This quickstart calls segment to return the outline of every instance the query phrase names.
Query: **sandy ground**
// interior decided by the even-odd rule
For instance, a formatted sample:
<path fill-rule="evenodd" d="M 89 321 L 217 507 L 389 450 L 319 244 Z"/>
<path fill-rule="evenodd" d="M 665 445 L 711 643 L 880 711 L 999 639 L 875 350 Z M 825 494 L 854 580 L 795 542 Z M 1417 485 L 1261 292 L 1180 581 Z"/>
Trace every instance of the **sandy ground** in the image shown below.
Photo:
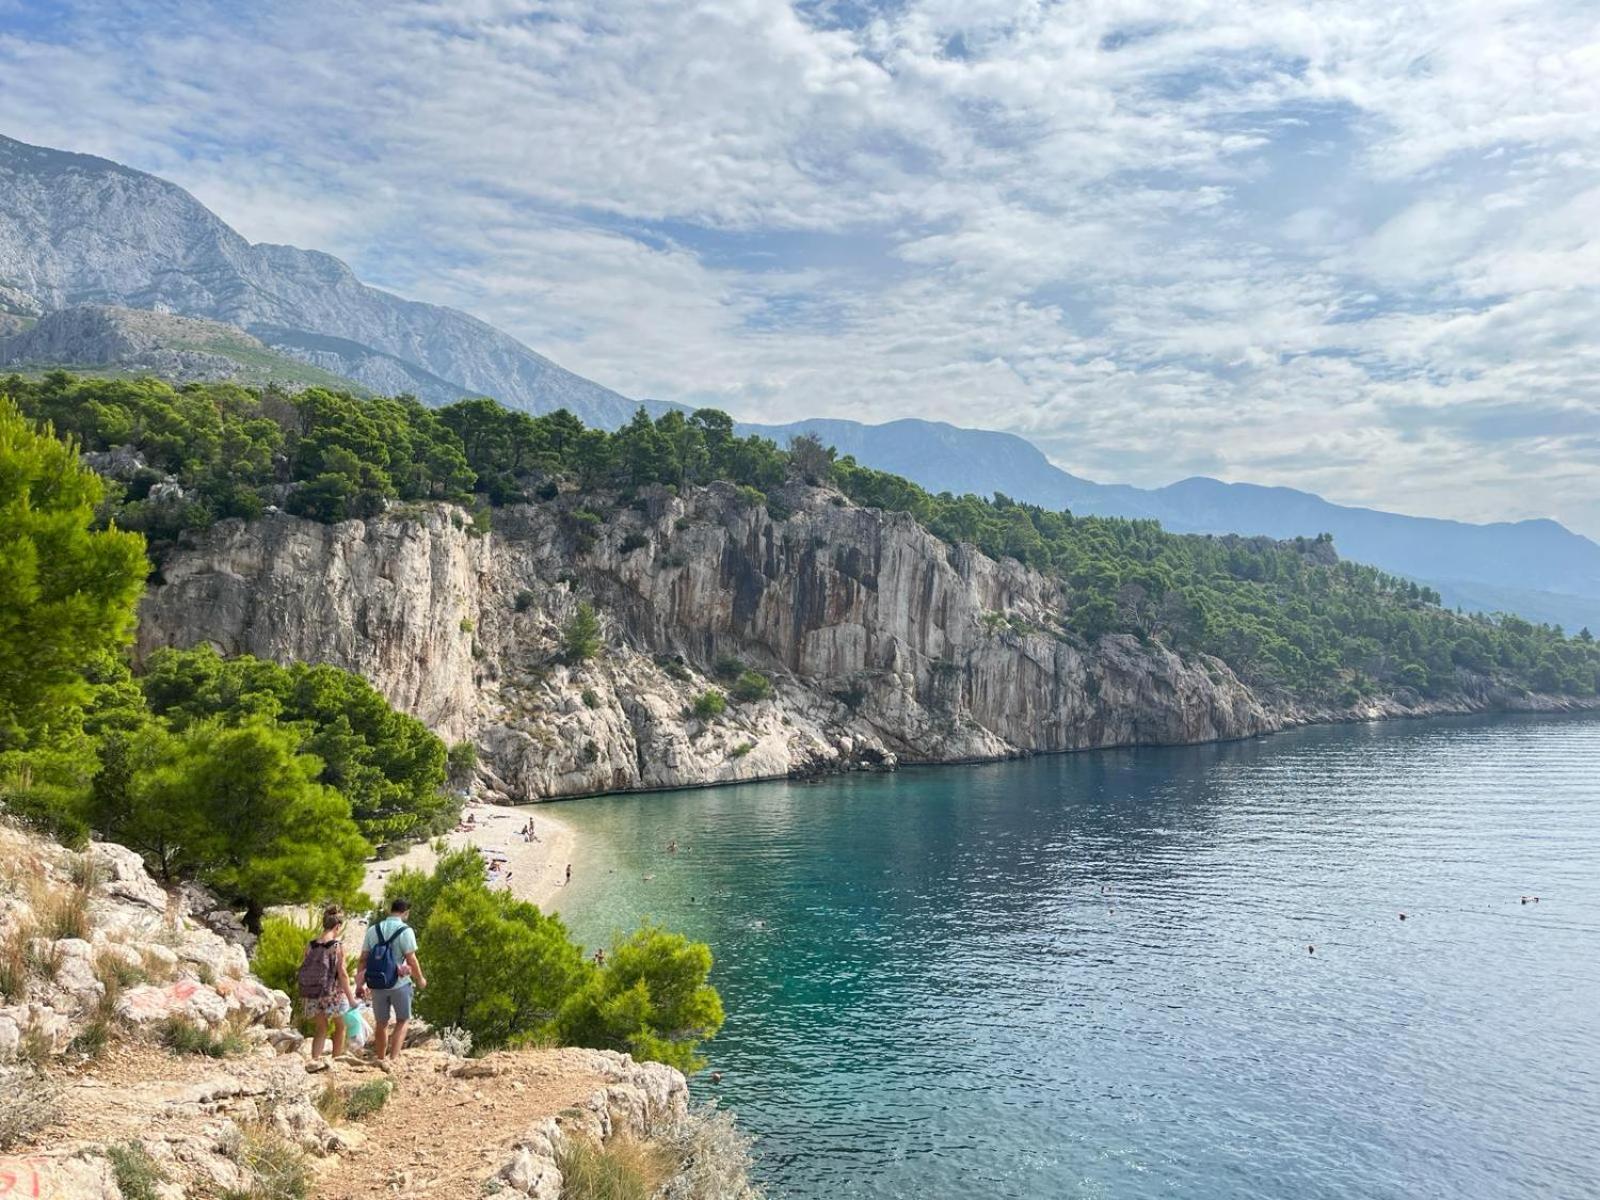
<path fill-rule="evenodd" d="M 471 1078 L 452 1078 L 442 1055 L 406 1053 L 395 1075 L 395 1093 L 380 1116 L 365 1123 L 369 1139 L 351 1153 L 329 1158 L 312 1192 L 320 1200 L 391 1200 L 398 1195 L 410 1200 L 467 1200 L 484 1194 L 483 1183 L 510 1155 L 515 1142 L 535 1123 L 604 1090 L 606 1082 L 578 1052 L 551 1050 L 492 1054 L 470 1063 Z M 336 1074 L 335 1084 L 359 1083 L 372 1076 L 355 1069 Z"/>
<path fill-rule="evenodd" d="M 451 849 L 469 845 L 503 852 L 510 872 L 509 891 L 517 897 L 544 906 L 564 884 L 566 868 L 573 860 L 575 841 L 571 827 L 536 810 L 535 806 L 511 807 L 471 802 L 463 810 L 462 819 L 473 818 L 476 826 L 468 831 L 451 832 L 445 839 Z M 414 846 L 404 855 L 368 864 L 364 888 L 376 901 L 382 898 L 386 877 L 405 866 L 430 871 L 438 858 L 430 842 Z M 531 818 L 538 841 L 525 841 L 521 832 Z"/>

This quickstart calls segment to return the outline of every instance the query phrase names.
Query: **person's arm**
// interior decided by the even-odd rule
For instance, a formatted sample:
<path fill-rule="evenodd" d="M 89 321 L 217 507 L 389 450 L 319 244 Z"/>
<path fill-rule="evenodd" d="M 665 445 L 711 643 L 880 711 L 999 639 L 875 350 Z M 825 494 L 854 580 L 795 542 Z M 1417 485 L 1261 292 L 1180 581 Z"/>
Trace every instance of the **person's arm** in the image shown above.
<path fill-rule="evenodd" d="M 344 991 L 349 1006 L 353 1008 L 356 1006 L 356 997 L 349 978 L 348 965 L 341 945 L 338 955 L 338 975 Z"/>
<path fill-rule="evenodd" d="M 415 952 L 411 951 L 406 954 L 405 960 L 410 970 L 411 976 L 419 989 L 427 987 L 427 980 L 423 974 Z"/>
<path fill-rule="evenodd" d="M 357 969 L 358 982 L 357 987 L 357 996 L 363 996 L 367 993 L 366 976 L 366 969 L 368 958 L 368 949 L 364 943 Z"/>

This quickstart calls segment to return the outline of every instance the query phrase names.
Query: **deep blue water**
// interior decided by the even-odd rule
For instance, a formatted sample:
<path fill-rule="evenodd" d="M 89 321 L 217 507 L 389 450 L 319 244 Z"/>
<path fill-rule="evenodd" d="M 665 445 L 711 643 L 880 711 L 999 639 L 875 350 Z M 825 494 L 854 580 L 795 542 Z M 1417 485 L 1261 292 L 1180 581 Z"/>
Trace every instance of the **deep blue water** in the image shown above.
<path fill-rule="evenodd" d="M 709 1052 L 724 1082 L 697 1081 L 762 1137 L 763 1175 L 778 1197 L 1030 1197 L 1494 1200 L 1600 1196 L 1600 719 L 1510 718 L 1341 726 L 1210 747 L 1093 752 L 1008 764 L 573 802 L 555 811 L 579 830 L 580 870 L 561 907 L 580 938 L 593 945 L 648 915 L 710 942 L 730 1019 Z"/>

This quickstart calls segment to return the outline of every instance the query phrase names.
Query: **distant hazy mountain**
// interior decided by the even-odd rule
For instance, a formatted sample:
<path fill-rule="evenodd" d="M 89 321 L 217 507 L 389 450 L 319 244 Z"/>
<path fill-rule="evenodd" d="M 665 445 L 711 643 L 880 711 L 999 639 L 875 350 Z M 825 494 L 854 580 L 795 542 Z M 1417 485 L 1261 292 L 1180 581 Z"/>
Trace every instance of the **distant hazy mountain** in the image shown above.
<path fill-rule="evenodd" d="M 96 157 L 31 146 L 0 136 L 0 364 L 16 370 L 68 366 L 106 373 L 148 371 L 168 377 L 356 385 L 381 393 L 411 392 L 434 404 L 480 393 L 533 413 L 566 407 L 592 426 L 616 427 L 643 405 L 654 414 L 674 406 L 662 401 L 634 401 L 566 370 L 485 323 L 453 309 L 409 301 L 363 284 L 337 259 L 323 253 L 246 241 L 179 186 Z M 935 491 L 994 493 L 1081 513 L 1153 518 L 1174 531 L 1295 536 L 1331 532 L 1342 555 L 1434 585 L 1449 602 L 1470 609 L 1514 611 L 1531 619 L 1600 628 L 1600 546 L 1548 520 L 1476 526 L 1334 505 L 1308 493 L 1196 478 L 1155 490 L 1093 483 L 1058 469 L 1021 437 L 916 420 L 869 426 L 850 421 L 814 420 L 783 426 L 743 426 L 781 440 L 806 429 L 866 464 L 906 476 Z"/>
<path fill-rule="evenodd" d="M 459 311 L 402 299 L 361 283 L 343 262 L 326 254 L 271 244 L 252 245 L 178 186 L 101 158 L 43 148 L 0 137 L 0 311 L 35 316 L 79 305 L 115 305 L 217 320 L 244 329 L 275 350 L 382 392 L 410 391 L 431 402 L 444 403 L 466 394 L 491 395 L 514 407 L 542 413 L 564 406 L 589 422 L 613 427 L 631 415 L 638 403 L 563 369 L 499 330 Z"/>
<path fill-rule="evenodd" d="M 1192 478 L 1156 490 L 1094 483 L 1056 468 L 1035 446 L 1020 437 L 918 420 L 902 420 L 874 426 L 839 420 L 808 420 L 780 426 L 740 426 L 783 442 L 798 432 L 811 432 L 866 465 L 901 474 L 934 491 L 1002 493 L 1016 499 L 1084 514 L 1152 518 L 1175 532 L 1263 534 L 1281 538 L 1330 532 L 1341 555 L 1435 586 L 1448 605 L 1483 611 L 1510 611 L 1534 620 L 1600 630 L 1600 545 L 1547 519 L 1480 525 L 1336 505 L 1306 492 Z"/>
<path fill-rule="evenodd" d="M 228 324 L 160 312 L 107 306 L 82 306 L 51 312 L 40 318 L 16 318 L 8 323 L 13 332 L 0 327 L 0 370 L 35 374 L 61 368 L 79 374 L 114 377 L 155 375 L 175 383 L 232 380 L 256 386 L 274 384 L 291 389 L 319 386 L 366 391 L 359 383 L 273 350 L 254 337 Z"/>

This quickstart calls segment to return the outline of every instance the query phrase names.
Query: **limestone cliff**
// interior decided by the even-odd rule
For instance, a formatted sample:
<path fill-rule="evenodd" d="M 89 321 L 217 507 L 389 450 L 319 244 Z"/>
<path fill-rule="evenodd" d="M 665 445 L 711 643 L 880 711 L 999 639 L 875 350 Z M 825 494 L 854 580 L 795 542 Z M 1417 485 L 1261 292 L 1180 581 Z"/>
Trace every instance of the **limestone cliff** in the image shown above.
<path fill-rule="evenodd" d="M 487 790 L 518 799 L 702 784 L 901 762 L 948 762 L 1113 745 L 1192 742 L 1254 735 L 1303 721 L 1361 714 L 1306 711 L 1258 696 L 1217 659 L 1184 657 L 1121 635 L 1084 647 L 1060 627 L 1066 598 L 1057 582 L 1028 568 L 938 540 L 907 516 L 854 507 L 828 490 L 794 487 L 785 497 L 793 512 L 781 520 L 725 484 L 679 494 L 660 489 L 600 515 L 566 494 L 539 505 L 495 510 L 493 532 L 477 537 L 462 512 L 444 507 L 412 507 L 372 521 L 323 526 L 277 513 L 255 523 L 225 522 L 196 536 L 167 560 L 141 611 L 140 649 L 211 642 L 227 653 L 330 662 L 363 673 L 392 700 L 449 737 L 478 743 Z M 692 715 L 695 698 L 718 686 L 716 666 L 731 657 L 772 676 L 776 694 L 704 719 Z M 585 598 L 600 611 L 608 645 L 591 662 L 568 666 L 558 655 L 561 625 Z"/>

